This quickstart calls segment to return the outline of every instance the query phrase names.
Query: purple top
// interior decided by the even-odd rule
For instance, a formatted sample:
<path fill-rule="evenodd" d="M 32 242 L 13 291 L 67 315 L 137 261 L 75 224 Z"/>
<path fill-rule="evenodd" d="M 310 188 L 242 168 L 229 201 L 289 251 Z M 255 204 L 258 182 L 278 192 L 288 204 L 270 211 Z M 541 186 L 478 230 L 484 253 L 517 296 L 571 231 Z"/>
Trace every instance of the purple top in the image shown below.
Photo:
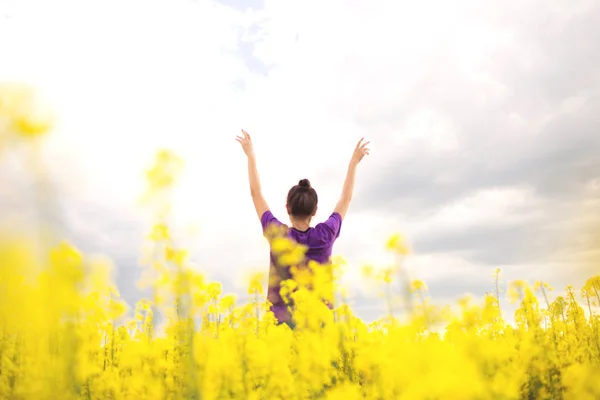
<path fill-rule="evenodd" d="M 303 231 L 298 230 L 292 227 L 287 227 L 288 237 L 292 239 L 297 243 L 307 246 L 306 259 L 310 260 L 323 264 L 329 263 L 334 242 L 339 237 L 342 221 L 341 215 L 335 211 L 325 222 L 320 223 L 315 226 Z M 271 251 L 270 258 L 269 284 L 268 293 L 268 300 L 272 303 L 271 310 L 280 323 L 289 320 L 289 314 L 286 305 L 280 295 L 280 282 L 291 278 L 289 270 L 289 266 L 277 266 L 276 260 Z M 264 234 L 270 224 L 284 225 L 274 217 L 272 213 L 268 210 L 261 216 L 261 222 Z"/>

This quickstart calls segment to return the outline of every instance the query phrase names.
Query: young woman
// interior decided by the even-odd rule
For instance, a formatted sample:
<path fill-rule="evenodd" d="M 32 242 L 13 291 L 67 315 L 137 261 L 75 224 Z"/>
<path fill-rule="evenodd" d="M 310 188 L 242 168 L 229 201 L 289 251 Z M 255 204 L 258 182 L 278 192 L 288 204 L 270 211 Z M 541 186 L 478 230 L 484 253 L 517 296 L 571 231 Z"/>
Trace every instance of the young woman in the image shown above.
<path fill-rule="evenodd" d="M 307 179 L 303 179 L 289 190 L 287 197 L 286 207 L 292 227 L 283 224 L 273 216 L 262 194 L 251 137 L 246 131 L 242 130 L 242 136 L 237 136 L 236 140 L 240 143 L 248 159 L 248 174 L 251 194 L 258 217 L 262 223 L 263 234 L 271 224 L 286 226 L 288 236 L 298 243 L 304 245 L 308 248 L 305 258 L 323 264 L 329 263 L 334 242 L 339 236 L 342 223 L 348 209 L 353 193 L 357 166 L 364 156 L 370 154 L 367 146 L 370 142 L 363 143 L 364 138 L 359 141 L 354 150 L 348 168 L 341 196 L 333 212 L 327 220 L 312 227 L 310 225 L 312 217 L 316 214 L 318 203 L 318 195 Z M 272 303 L 271 310 L 280 323 L 286 323 L 293 326 L 291 315 L 285 303 L 280 295 L 280 281 L 291 277 L 285 266 L 278 266 L 272 252 L 269 277 L 268 300 Z"/>

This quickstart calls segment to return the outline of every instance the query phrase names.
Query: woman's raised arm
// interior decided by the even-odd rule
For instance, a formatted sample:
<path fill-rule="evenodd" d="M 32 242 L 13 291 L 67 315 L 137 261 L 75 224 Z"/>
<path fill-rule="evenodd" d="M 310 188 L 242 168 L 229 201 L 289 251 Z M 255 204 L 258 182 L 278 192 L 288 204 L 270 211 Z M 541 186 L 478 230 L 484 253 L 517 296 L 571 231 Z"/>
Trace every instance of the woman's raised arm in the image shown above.
<path fill-rule="evenodd" d="M 369 150 L 367 146 L 370 142 L 363 143 L 364 138 L 361 139 L 356 146 L 349 164 L 341 196 L 334 210 L 336 212 L 344 219 L 348 209 L 353 194 L 355 181 L 356 171 L 357 166 L 363 158 L 364 156 L 369 154 Z"/>
<path fill-rule="evenodd" d="M 262 216 L 269 208 L 262 194 L 259 176 L 256 164 L 256 160 L 253 148 L 253 144 L 250 136 L 246 131 L 242 129 L 242 136 L 236 136 L 236 140 L 241 144 L 242 148 L 248 159 L 248 174 L 250 189 L 250 191 L 254 204 L 259 220 L 263 217 Z"/>

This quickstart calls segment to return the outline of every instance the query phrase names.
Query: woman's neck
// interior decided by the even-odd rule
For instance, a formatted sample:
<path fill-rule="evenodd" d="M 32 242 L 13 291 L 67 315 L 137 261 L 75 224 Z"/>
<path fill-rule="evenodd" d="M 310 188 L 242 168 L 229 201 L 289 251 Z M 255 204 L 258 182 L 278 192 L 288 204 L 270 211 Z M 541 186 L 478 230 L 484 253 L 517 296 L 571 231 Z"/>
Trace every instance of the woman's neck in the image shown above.
<path fill-rule="evenodd" d="M 299 220 L 297 219 L 291 218 L 292 227 L 298 230 L 303 231 L 308 230 L 310 227 L 310 219 Z"/>

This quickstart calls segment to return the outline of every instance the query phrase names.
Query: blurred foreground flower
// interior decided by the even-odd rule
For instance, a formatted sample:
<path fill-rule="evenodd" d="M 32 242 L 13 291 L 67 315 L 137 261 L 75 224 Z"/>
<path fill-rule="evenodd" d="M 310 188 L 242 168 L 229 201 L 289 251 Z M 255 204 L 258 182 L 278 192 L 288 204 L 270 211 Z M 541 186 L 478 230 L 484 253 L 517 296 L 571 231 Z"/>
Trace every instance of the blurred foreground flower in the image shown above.
<path fill-rule="evenodd" d="M 399 234 L 393 234 L 388 240 L 386 246 L 387 249 L 395 252 L 401 255 L 407 255 L 411 252 L 403 236 Z"/>
<path fill-rule="evenodd" d="M 33 138 L 43 135 L 52 129 L 55 121 L 46 104 L 43 103 L 38 92 L 32 87 L 27 85 L 0 83 L 0 147 L 7 141 L 18 138 Z"/>

